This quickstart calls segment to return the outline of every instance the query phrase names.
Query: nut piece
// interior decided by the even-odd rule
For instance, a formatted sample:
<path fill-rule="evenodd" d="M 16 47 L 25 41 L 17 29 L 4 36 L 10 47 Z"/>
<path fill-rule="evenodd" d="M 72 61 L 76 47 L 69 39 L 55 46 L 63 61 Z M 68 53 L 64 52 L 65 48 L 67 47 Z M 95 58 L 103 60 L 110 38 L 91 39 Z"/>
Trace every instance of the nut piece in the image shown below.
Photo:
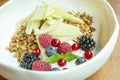
<path fill-rule="evenodd" d="M 72 22 L 70 21 L 64 20 L 64 23 L 71 24 L 80 28 L 82 33 L 85 35 L 87 35 L 91 37 L 92 36 L 92 32 L 96 31 L 94 30 L 96 29 L 92 27 L 93 19 L 92 21 L 92 16 L 90 16 L 90 15 L 85 13 L 85 12 L 81 14 L 80 12 L 76 12 L 70 11 L 67 13 L 74 15 L 74 16 L 79 18 L 83 20 L 85 23 L 86 24 L 81 24 Z M 87 26 L 86 27 L 86 25 L 87 25 Z"/>
<path fill-rule="evenodd" d="M 34 35 L 34 31 L 30 34 L 26 34 L 25 31 L 26 27 L 25 26 L 21 26 L 17 31 L 18 32 L 14 35 L 13 36 L 10 43 L 8 48 L 7 49 L 11 52 L 15 52 L 15 57 L 17 58 L 18 62 L 20 62 L 22 57 L 23 57 L 25 53 L 29 53 L 29 54 L 33 52 L 34 49 L 38 48 L 38 45 L 36 40 L 36 36 Z"/>

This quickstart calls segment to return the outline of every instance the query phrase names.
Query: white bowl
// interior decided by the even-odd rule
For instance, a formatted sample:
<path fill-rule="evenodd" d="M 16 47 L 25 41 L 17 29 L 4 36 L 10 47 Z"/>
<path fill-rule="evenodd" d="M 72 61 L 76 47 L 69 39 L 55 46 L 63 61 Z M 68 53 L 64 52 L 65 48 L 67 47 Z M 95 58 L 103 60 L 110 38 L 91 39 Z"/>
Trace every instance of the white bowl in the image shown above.
<path fill-rule="evenodd" d="M 23 69 L 19 67 L 18 66 L 17 60 L 14 58 L 13 59 L 13 54 L 6 50 L 5 48 L 8 44 L 10 40 L 10 39 L 14 32 L 16 28 L 16 22 L 30 13 L 35 7 L 38 3 L 37 4 L 37 0 L 14 0 L 10 1 L 6 4 L 0 8 L 0 51 L 0 75 L 10 80 L 81 80 L 85 79 L 94 73 L 104 64 L 111 54 L 117 40 L 119 29 L 119 25 L 115 14 L 112 8 L 109 3 L 105 0 L 62 0 L 44 0 L 50 2 L 54 2 L 59 5 L 63 7 L 67 8 L 71 10 L 79 10 L 83 12 L 86 11 L 92 15 L 94 19 L 94 21 L 93 26 L 96 28 L 95 37 L 94 37 L 97 42 L 97 47 L 95 51 L 96 55 L 90 60 L 85 63 L 74 68 L 62 71 L 48 72 L 39 72 L 27 70 Z"/>

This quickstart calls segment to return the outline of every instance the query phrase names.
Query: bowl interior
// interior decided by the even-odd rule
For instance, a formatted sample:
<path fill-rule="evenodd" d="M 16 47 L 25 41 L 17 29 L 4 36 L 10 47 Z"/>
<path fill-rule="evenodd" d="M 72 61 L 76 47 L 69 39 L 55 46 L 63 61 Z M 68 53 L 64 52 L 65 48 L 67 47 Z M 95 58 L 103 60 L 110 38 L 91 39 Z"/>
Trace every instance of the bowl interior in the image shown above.
<path fill-rule="evenodd" d="M 105 46 L 109 40 L 113 33 L 115 28 L 115 23 L 114 18 L 111 11 L 108 6 L 107 7 L 105 3 L 102 3 L 102 0 L 101 1 L 97 0 L 76 0 L 78 1 L 70 0 L 46 0 L 44 1 L 52 2 L 61 6 L 62 7 L 69 9 L 67 10 L 72 10 L 77 11 L 86 12 L 92 15 L 93 17 L 93 25 L 96 29 L 96 32 L 94 34 L 94 38 L 97 43 L 97 46 L 94 52 L 96 56 Z M 33 10 L 38 4 L 37 0 L 14 0 L 10 2 L 12 3 L 5 6 L 0 9 L 0 38 L 0 63 L 1 63 L 17 67 L 18 65 L 17 61 L 14 57 L 13 59 L 13 54 L 6 50 L 6 45 L 7 47 L 9 43 L 11 38 L 14 33 L 16 29 L 16 22 L 21 19 L 27 15 L 31 12 L 33 11 Z"/>

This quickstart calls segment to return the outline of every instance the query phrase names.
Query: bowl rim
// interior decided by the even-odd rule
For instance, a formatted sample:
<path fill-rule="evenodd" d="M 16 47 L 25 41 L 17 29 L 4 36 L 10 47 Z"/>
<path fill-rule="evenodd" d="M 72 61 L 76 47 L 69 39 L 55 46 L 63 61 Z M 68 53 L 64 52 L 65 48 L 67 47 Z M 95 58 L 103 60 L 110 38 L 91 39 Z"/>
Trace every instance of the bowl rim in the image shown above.
<path fill-rule="evenodd" d="M 94 62 L 96 60 L 100 57 L 104 56 L 104 53 L 102 53 L 106 50 L 107 46 L 109 46 L 110 43 L 114 35 L 116 34 L 118 38 L 119 28 L 119 22 L 118 21 L 115 13 L 114 10 L 107 0 L 103 0 L 103 3 L 107 4 L 107 5 L 110 9 L 114 18 L 115 23 L 115 27 L 113 32 L 110 38 L 106 44 L 103 48 L 103 49 L 100 50 L 96 56 L 95 56 L 91 59 L 85 63 L 80 65 L 81 66 L 77 66 L 73 68 L 61 71 L 44 71 L 38 72 L 40 71 L 34 71 L 23 69 L 17 66 L 16 66 L 14 69 L 12 65 L 8 65 L 1 62 L 0 61 L 0 66 L 2 66 L 6 68 L 8 68 L 12 70 L 17 71 L 15 70 L 20 71 L 27 72 L 37 74 L 46 74 L 44 75 L 48 74 L 52 74 L 50 73 L 57 74 L 62 74 L 66 72 L 73 71 L 76 69 L 80 68 L 84 66 L 86 66 L 90 63 Z M 9 1 L 5 3 L 5 4 L 0 7 L 0 11 L 1 10 L 5 7 L 10 6 L 8 5 L 15 1 L 17 0 L 9 0 Z"/>

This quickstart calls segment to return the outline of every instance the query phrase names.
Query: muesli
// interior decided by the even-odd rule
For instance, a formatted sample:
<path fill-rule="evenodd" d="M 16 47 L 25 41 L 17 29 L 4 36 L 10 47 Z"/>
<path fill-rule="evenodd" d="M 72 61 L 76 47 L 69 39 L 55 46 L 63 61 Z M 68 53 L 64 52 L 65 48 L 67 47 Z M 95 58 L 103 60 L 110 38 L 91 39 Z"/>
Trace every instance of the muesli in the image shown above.
<path fill-rule="evenodd" d="M 36 7 L 34 11 L 29 15 L 18 22 L 17 24 L 19 27 L 16 32 L 13 36 L 9 45 L 8 50 L 15 53 L 15 56 L 13 57 L 17 58 L 18 62 L 20 63 L 20 67 L 31 70 L 42 71 L 58 71 L 72 68 L 76 66 L 85 62 L 93 57 L 92 49 L 93 50 L 95 49 L 96 43 L 93 38 L 93 33 L 95 30 L 94 26 L 93 28 L 92 25 L 93 21 L 92 16 L 91 16 L 85 12 L 84 13 L 69 11 L 65 10 L 65 9 L 58 6 L 57 5 L 44 2 L 41 6 Z"/>

